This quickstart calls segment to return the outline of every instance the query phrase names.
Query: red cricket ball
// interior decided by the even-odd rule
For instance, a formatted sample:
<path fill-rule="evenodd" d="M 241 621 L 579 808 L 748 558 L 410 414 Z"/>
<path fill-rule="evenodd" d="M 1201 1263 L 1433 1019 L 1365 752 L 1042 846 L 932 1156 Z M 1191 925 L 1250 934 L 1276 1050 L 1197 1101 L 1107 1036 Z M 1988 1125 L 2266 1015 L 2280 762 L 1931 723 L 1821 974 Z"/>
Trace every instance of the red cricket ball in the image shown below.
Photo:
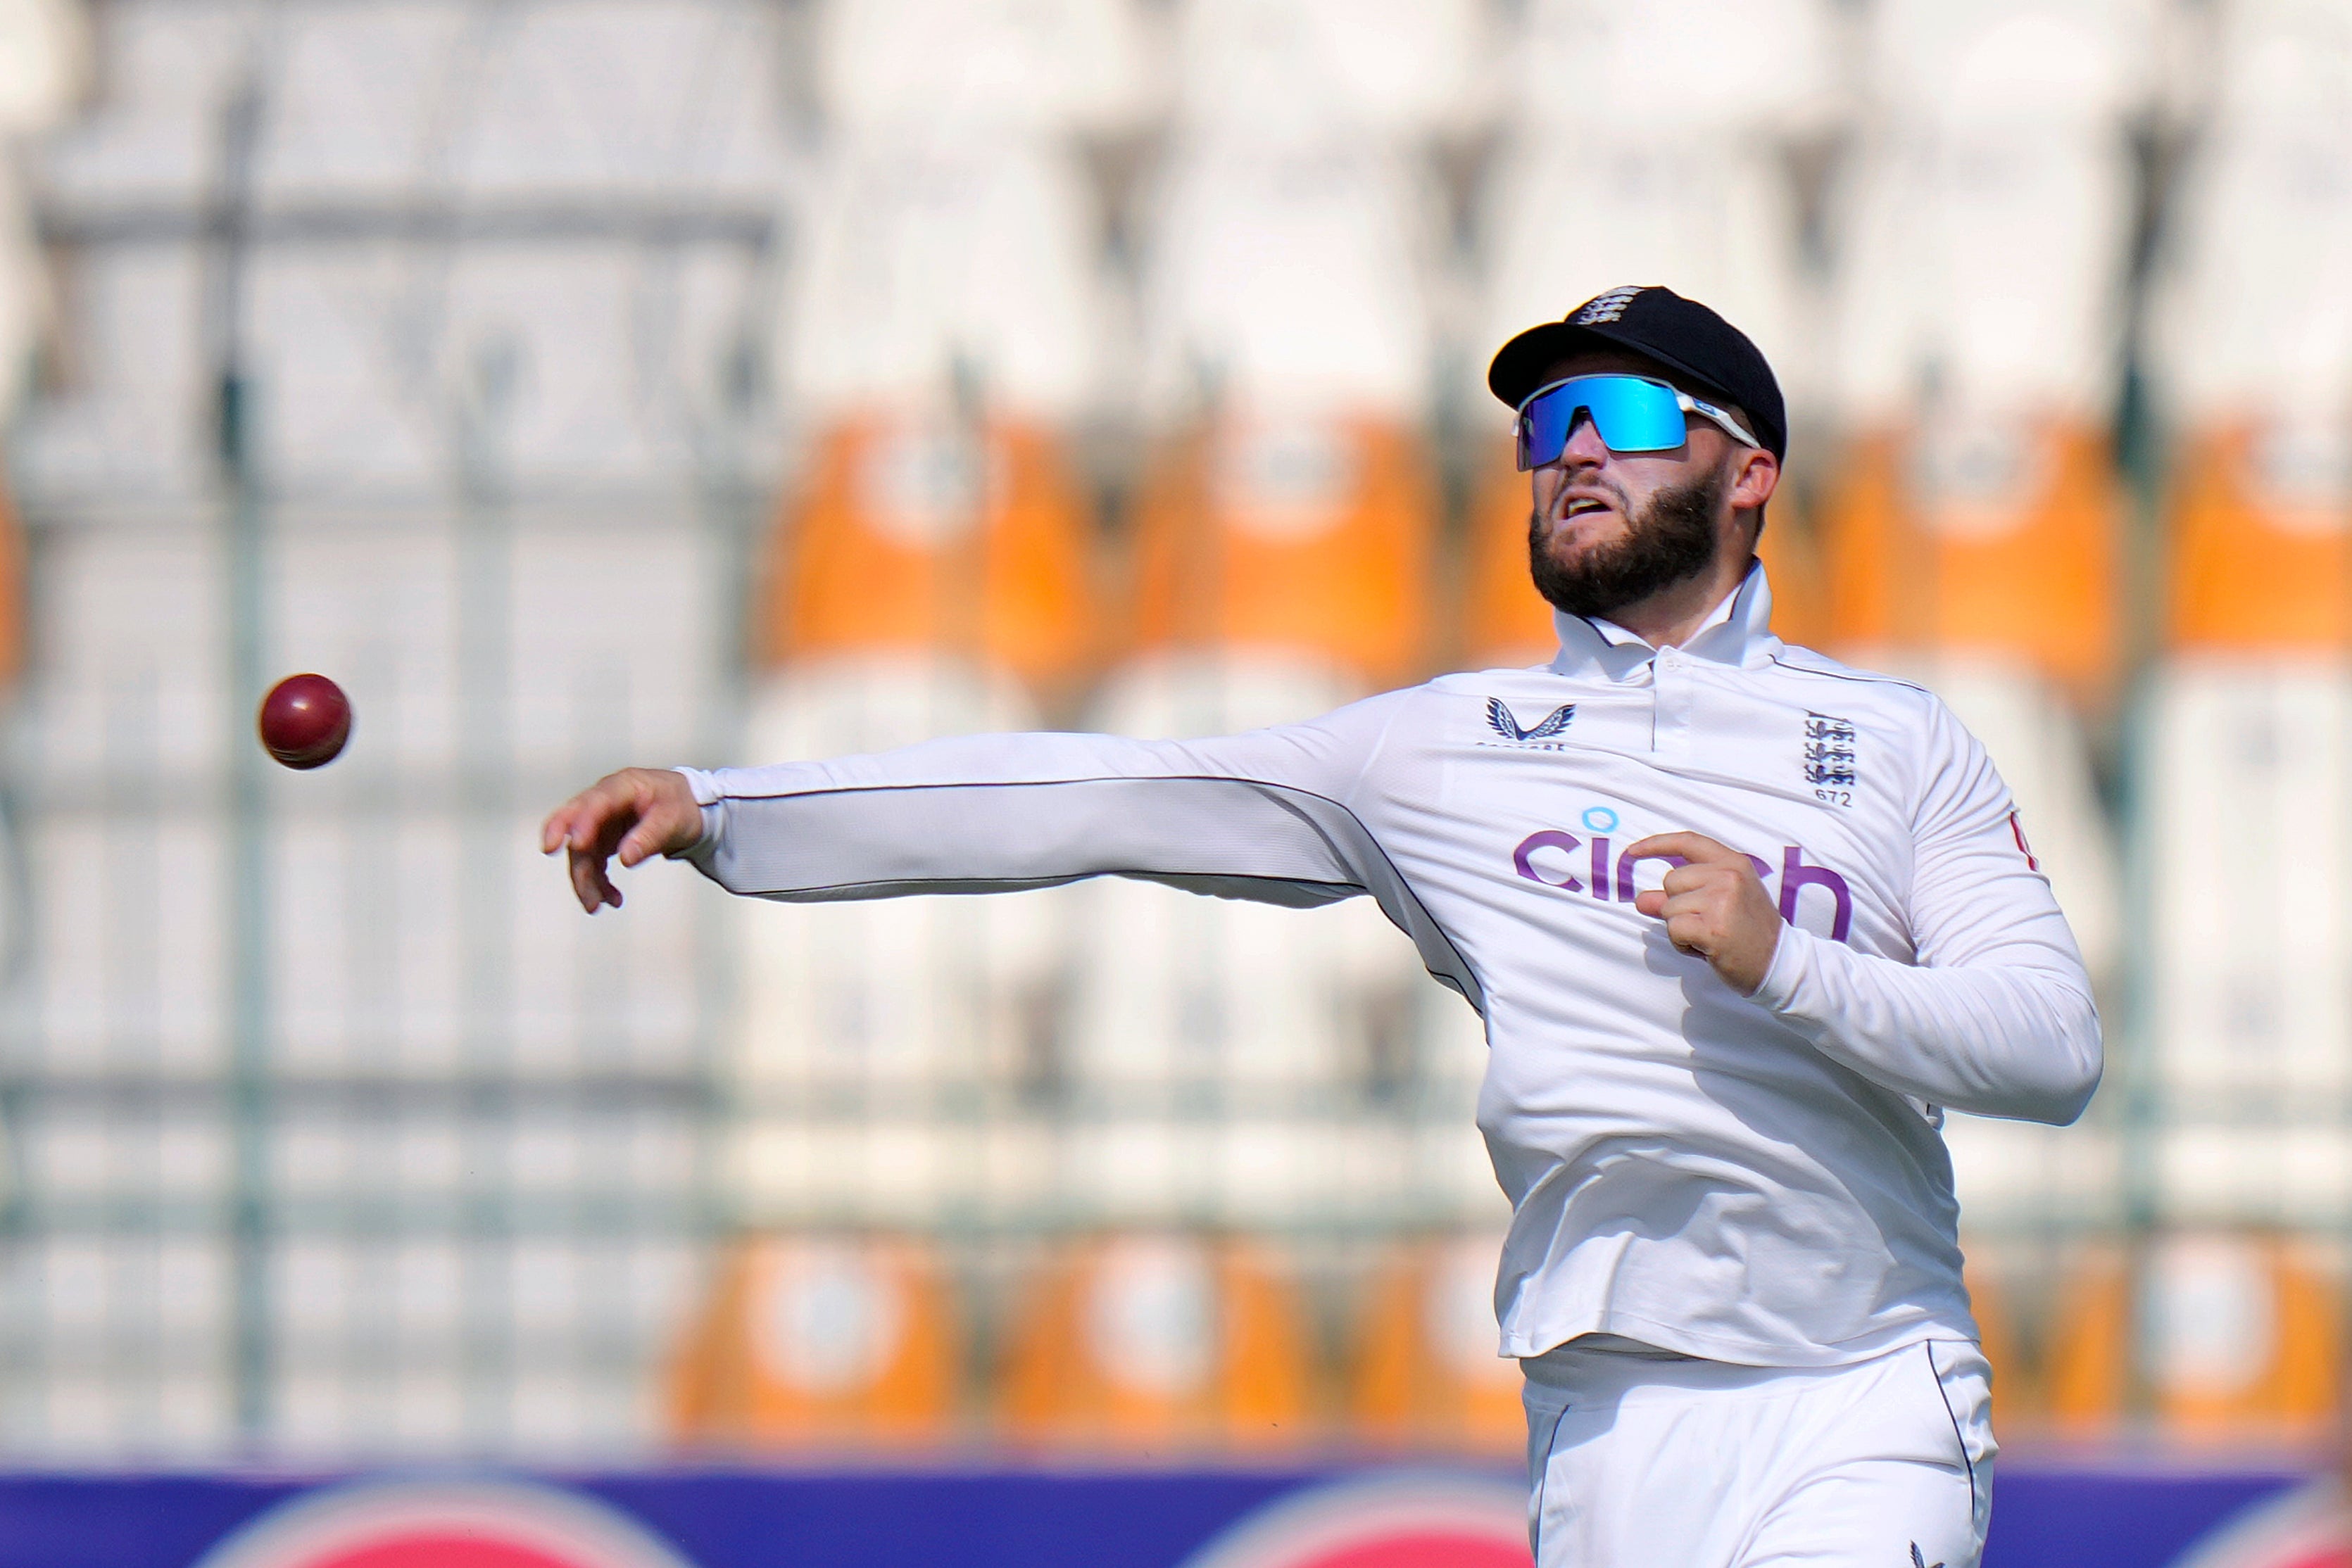
<path fill-rule="evenodd" d="M 263 746 L 278 763 L 294 769 L 313 769 L 336 758 L 347 742 L 352 728 L 352 707 L 345 695 L 333 681 L 317 674 L 299 674 L 285 678 L 270 690 L 259 707 L 257 727 Z"/>

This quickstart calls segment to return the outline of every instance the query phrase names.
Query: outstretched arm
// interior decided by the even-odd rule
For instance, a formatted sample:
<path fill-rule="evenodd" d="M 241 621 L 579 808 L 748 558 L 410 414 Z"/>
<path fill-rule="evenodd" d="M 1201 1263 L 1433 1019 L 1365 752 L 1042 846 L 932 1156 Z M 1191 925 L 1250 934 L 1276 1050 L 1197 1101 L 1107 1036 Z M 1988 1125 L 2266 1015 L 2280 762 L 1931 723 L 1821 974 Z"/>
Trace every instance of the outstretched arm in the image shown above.
<path fill-rule="evenodd" d="M 1369 892 L 1385 895 L 1393 874 L 1349 800 L 1402 695 L 1392 693 L 1305 723 L 1202 741 L 1148 741 L 1069 733 L 955 737 L 869 756 L 716 771 L 627 769 L 602 780 L 551 813 L 542 831 L 543 850 L 569 852 L 573 889 L 589 913 L 621 901 L 605 871 L 611 855 L 632 866 L 656 853 L 686 858 L 730 892 L 796 902 L 1030 888 L 1106 873 L 1160 881 L 1196 891 L 1288 904 L 1315 904 Z"/>

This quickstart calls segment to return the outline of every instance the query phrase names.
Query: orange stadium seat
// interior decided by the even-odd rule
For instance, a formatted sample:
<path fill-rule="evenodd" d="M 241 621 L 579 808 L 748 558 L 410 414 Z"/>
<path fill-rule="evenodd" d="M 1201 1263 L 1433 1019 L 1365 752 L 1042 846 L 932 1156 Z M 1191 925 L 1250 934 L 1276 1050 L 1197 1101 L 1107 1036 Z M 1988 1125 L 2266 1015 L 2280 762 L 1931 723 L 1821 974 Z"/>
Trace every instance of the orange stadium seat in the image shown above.
<path fill-rule="evenodd" d="M 1522 665 L 1548 661 L 1558 647 L 1549 608 L 1530 582 L 1527 540 L 1531 493 L 1529 476 L 1516 470 L 1507 447 L 1498 445 L 1481 484 L 1473 512 L 1473 533 L 1466 553 L 1461 627 L 1457 640 L 1458 662 L 1467 666 Z M 1791 500 L 1775 501 L 1758 547 L 1774 592 L 1772 630 L 1786 642 L 1818 647 L 1825 630 L 1820 570 L 1811 535 Z"/>
<path fill-rule="evenodd" d="M 2331 1431 L 2339 1405 L 2343 1359 L 2340 1287 L 2309 1246 L 2284 1234 L 2258 1231 L 2208 1231 L 2161 1236 L 2148 1249 L 2137 1288 L 2124 1250 L 2103 1247 L 2078 1264 L 2061 1291 L 2042 1361 L 2042 1407 L 2053 1436 L 2079 1438 L 2107 1436 L 2148 1416 L 2166 1437 L 2187 1442 L 2282 1445 L 2311 1442 Z"/>
<path fill-rule="evenodd" d="M 954 654 L 1012 670 L 1039 686 L 1051 687 L 1083 674 L 1096 644 L 1087 503 L 1058 438 L 1035 424 L 993 421 L 975 437 L 912 413 L 845 417 L 819 436 L 803 497 L 779 522 L 758 622 L 757 654 L 769 664 L 821 654 L 919 649 Z"/>
<path fill-rule="evenodd" d="M 2183 1439 L 2305 1441 L 2327 1434 L 2337 1410 L 2342 1379 L 2341 1290 L 2305 1247 L 2284 1236 L 2258 1233 L 2210 1233 L 2168 1237 L 2155 1252 L 2143 1299 L 2154 1320 L 2140 1338 L 2153 1347 L 2147 1376 L 2167 1433 Z"/>
<path fill-rule="evenodd" d="M 1212 648 L 1276 651 L 1324 658 L 1373 684 L 1398 684 L 1423 670 L 1429 654 L 1432 546 L 1438 508 L 1432 462 L 1419 435 L 1396 420 L 1344 417 L 1259 421 L 1231 414 L 1169 443 L 1148 476 L 1139 510 L 1132 634 L 1137 653 Z"/>
<path fill-rule="evenodd" d="M 1297 1448 L 1312 1437 L 1314 1385 L 1307 1331 L 1295 1282 L 1285 1269 L 1255 1244 L 1174 1235 L 1119 1236 L 1076 1247 L 1036 1281 L 1015 1327 L 1001 1385 L 1001 1428 L 1015 1442 L 1040 1448 L 1171 1458 L 1212 1452 L 1264 1453 Z"/>
<path fill-rule="evenodd" d="M 13 690 L 24 671 L 28 650 L 26 610 L 26 542 L 21 518 L 5 482 L 0 482 L 0 691 Z"/>
<path fill-rule="evenodd" d="M 1881 430 L 1851 441 L 1831 488 L 1820 537 L 1827 566 L 1831 651 L 1867 658 L 1876 650 L 1927 649 L 2014 655 L 2084 696 L 2096 696 L 2114 677 L 2116 651 L 2117 532 L 2122 497 L 2107 440 L 2085 426 L 2032 429 L 2021 422 L 1985 434 L 1984 449 L 1971 449 L 1969 437 L 1927 437 Z M 1916 482 L 1924 468 L 1944 476 L 1932 488 Z"/>
<path fill-rule="evenodd" d="M 958 1393 L 959 1324 L 941 1265 L 927 1247 L 910 1240 L 755 1235 L 739 1240 L 721 1270 L 704 1315 L 694 1326 L 673 1368 L 668 1398 L 672 1434 L 688 1446 L 750 1449 L 902 1449 L 937 1446 L 952 1435 Z"/>
<path fill-rule="evenodd" d="M 1493 1298 L 1500 1237 L 1481 1234 L 1423 1241 L 1398 1249 L 1383 1260 L 1372 1282 L 1359 1339 L 1351 1399 L 1352 1437 L 1382 1448 L 1509 1455 L 1523 1451 L 1528 1437 L 1520 1396 L 1522 1378 L 1516 1361 L 1499 1355 Z"/>
<path fill-rule="evenodd" d="M 2253 422 L 2218 422 L 2184 441 L 2173 485 L 2167 632 L 2178 647 L 2252 652 L 2340 651 L 2352 644 L 2352 500 L 2336 483 L 2296 484 L 2292 476 L 2294 453 L 2275 451 Z"/>

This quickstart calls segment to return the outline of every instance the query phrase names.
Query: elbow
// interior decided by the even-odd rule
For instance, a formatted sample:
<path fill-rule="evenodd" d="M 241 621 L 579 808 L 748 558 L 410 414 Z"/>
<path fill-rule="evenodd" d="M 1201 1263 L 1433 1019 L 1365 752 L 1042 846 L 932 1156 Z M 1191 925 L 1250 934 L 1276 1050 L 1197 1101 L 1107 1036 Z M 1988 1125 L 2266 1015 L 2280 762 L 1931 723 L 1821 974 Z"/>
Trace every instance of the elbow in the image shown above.
<path fill-rule="evenodd" d="M 2055 1026 L 2043 1055 L 2052 1070 L 2036 1083 L 2027 1103 L 2008 1113 L 2020 1118 L 2058 1126 L 2073 1124 L 2087 1108 L 2104 1075 L 2103 1034 L 2095 1006 L 2088 998 L 2078 998 L 2053 1022 Z"/>

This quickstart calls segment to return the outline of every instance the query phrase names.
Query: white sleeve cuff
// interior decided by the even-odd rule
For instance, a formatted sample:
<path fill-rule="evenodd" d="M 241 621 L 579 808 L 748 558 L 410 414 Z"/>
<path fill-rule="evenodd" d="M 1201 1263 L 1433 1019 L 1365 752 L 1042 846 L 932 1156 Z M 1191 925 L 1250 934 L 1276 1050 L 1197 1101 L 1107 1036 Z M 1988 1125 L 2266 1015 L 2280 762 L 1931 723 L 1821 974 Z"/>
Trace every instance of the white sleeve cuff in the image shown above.
<path fill-rule="evenodd" d="M 1793 1003 L 1811 966 L 1811 947 L 1816 939 L 1800 927 L 1784 920 L 1780 925 L 1773 957 L 1761 983 L 1748 999 L 1774 1014 L 1783 1014 Z"/>
<path fill-rule="evenodd" d="M 701 812 L 701 834 L 694 843 L 681 850 L 669 852 L 667 858 L 695 860 L 715 843 L 722 824 L 721 793 L 714 776 L 708 771 L 683 766 L 672 769 L 686 779 Z"/>

